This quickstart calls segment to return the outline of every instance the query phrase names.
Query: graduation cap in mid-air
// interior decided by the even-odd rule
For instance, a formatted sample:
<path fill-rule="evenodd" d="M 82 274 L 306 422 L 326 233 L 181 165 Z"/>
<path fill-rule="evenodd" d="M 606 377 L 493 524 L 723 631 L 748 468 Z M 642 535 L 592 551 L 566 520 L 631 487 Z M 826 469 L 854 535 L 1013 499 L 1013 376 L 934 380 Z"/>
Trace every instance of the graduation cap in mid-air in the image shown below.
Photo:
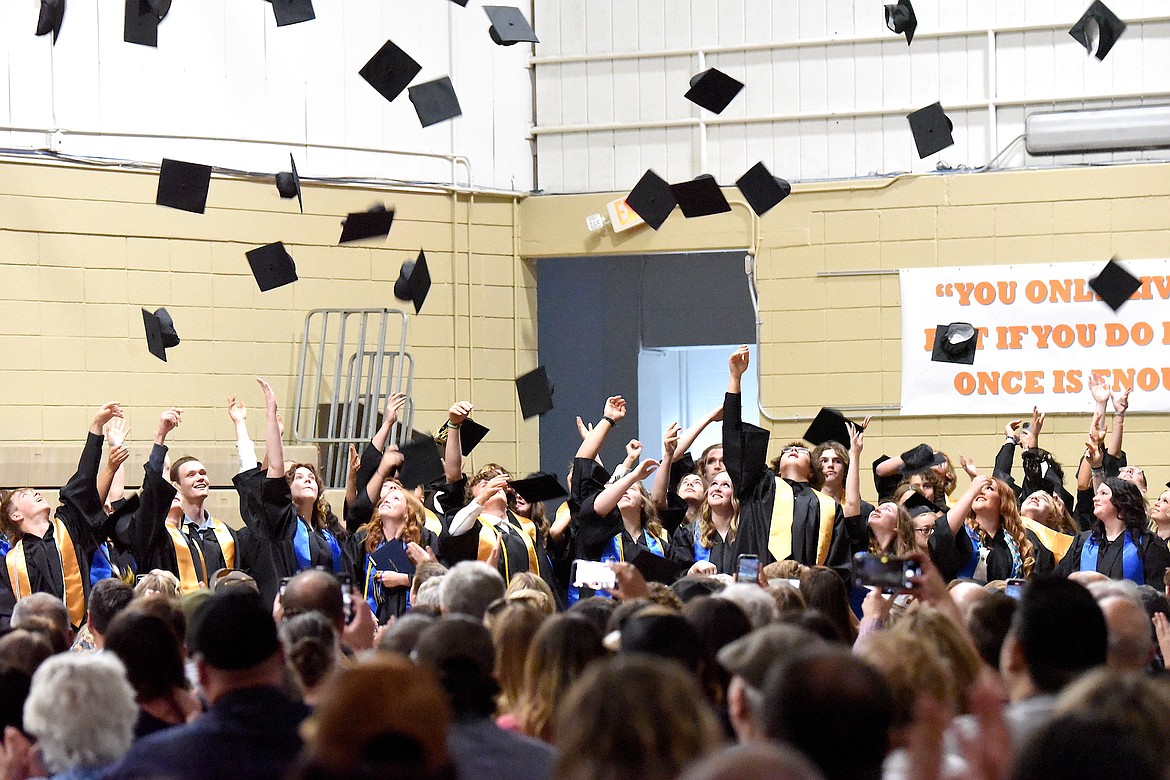
<path fill-rule="evenodd" d="M 508 46 L 521 42 L 539 43 L 537 36 L 522 12 L 518 8 L 506 6 L 484 6 L 484 10 L 492 23 L 489 29 L 489 35 L 497 45 Z"/>
<path fill-rule="evenodd" d="M 396 99 L 421 70 L 421 65 L 403 50 L 391 41 L 387 40 L 383 45 L 360 70 L 359 74 L 365 80 L 388 101 Z"/>
<path fill-rule="evenodd" d="M 156 197 L 156 204 L 190 212 L 202 214 L 205 210 L 212 170 L 212 166 L 167 159 L 163 159 L 160 168 Z"/>
<path fill-rule="evenodd" d="M 690 81 L 690 89 L 684 94 L 687 99 L 703 108 L 718 114 L 723 112 L 744 87 L 743 83 L 721 71 L 715 68 L 711 68 L 692 77 Z"/>
<path fill-rule="evenodd" d="M 553 408 L 552 397 L 554 389 L 548 377 L 544 365 L 537 368 L 519 377 L 515 381 L 522 413 L 524 419 L 543 414 Z"/>
<path fill-rule="evenodd" d="M 158 25 L 170 11 L 171 0 L 126 0 L 125 5 L 124 28 L 124 42 L 153 47 L 158 47 Z"/>
<path fill-rule="evenodd" d="M 917 26 L 916 16 L 910 0 L 898 0 L 897 4 L 888 4 L 884 6 L 885 24 L 891 31 L 900 34 L 905 34 L 908 47 L 911 43 Z"/>
<path fill-rule="evenodd" d="M 425 487 L 444 477 L 444 469 L 443 462 L 433 438 L 427 433 L 415 430 L 411 434 L 410 439 L 399 448 L 404 460 L 398 472 L 398 479 L 406 489 L 412 489 L 420 485 Z"/>
<path fill-rule="evenodd" d="M 850 422 L 860 430 L 864 430 L 860 425 L 849 420 L 836 409 L 823 407 L 811 423 L 803 436 L 804 440 L 815 446 L 831 441 L 842 444 L 848 448 L 850 441 L 848 425 Z"/>
<path fill-rule="evenodd" d="M 568 495 L 568 491 L 560 482 L 556 474 L 545 472 L 536 472 L 523 479 L 509 481 L 509 484 L 514 491 L 530 503 L 538 503 L 563 497 Z"/>
<path fill-rule="evenodd" d="M 1116 313 L 1142 285 L 1140 279 L 1129 272 L 1113 258 L 1107 263 L 1098 276 L 1089 281 L 1089 285 Z"/>
<path fill-rule="evenodd" d="M 52 33 L 52 40 L 55 45 L 62 26 L 65 10 L 66 0 L 40 0 L 40 6 L 36 31 L 36 36 L 43 36 Z"/>
<path fill-rule="evenodd" d="M 1122 20 L 1100 0 L 1095 0 L 1069 31 L 1070 36 L 1083 45 L 1088 53 L 1103 61 L 1126 28 L 1126 23 Z"/>
<path fill-rule="evenodd" d="M 953 123 L 946 115 L 940 103 L 937 102 L 926 107 L 913 112 L 907 116 L 920 159 L 923 159 L 954 144 L 952 135 Z"/>
<path fill-rule="evenodd" d="M 625 199 L 626 205 L 640 216 L 649 225 L 656 231 L 662 225 L 677 204 L 676 198 L 669 184 L 652 170 L 647 170 Z"/>
<path fill-rule="evenodd" d="M 294 197 L 298 200 L 300 211 L 304 213 L 301 183 L 294 157 L 290 152 L 290 158 L 291 172 L 280 172 L 276 174 L 275 180 L 279 195 L 283 199 L 290 199 Z"/>
<path fill-rule="evenodd" d="M 395 212 L 386 208 L 384 204 L 373 205 L 368 211 L 349 213 L 343 223 L 342 233 L 339 239 L 339 244 L 371 238 L 379 238 L 387 236 L 391 228 Z"/>
<path fill-rule="evenodd" d="M 693 180 L 670 185 L 671 191 L 685 218 L 693 218 L 728 212 L 731 208 L 714 177 L 708 174 L 703 174 Z"/>
<path fill-rule="evenodd" d="M 753 210 L 758 216 L 762 216 L 791 193 L 791 184 L 782 178 L 773 176 L 762 161 L 756 164 L 737 180 L 736 185 Z"/>
<path fill-rule="evenodd" d="M 978 345 L 978 331 L 971 323 L 961 322 L 938 325 L 935 330 L 935 339 L 932 351 L 931 361 L 936 362 L 969 365 L 973 365 Z"/>
<path fill-rule="evenodd" d="M 399 300 L 413 302 L 416 314 L 420 312 L 431 286 L 431 279 L 424 251 L 420 250 L 416 260 L 404 262 L 394 286 L 394 295 Z"/>
<path fill-rule="evenodd" d="M 308 21 L 315 19 L 315 12 L 313 7 L 312 0 L 268 0 L 272 6 L 277 28 Z"/>
<path fill-rule="evenodd" d="M 409 87 L 408 94 L 423 128 L 460 116 L 462 111 L 450 77 L 443 77 L 432 81 Z"/>
<path fill-rule="evenodd" d="M 180 342 L 173 320 L 165 308 L 160 308 L 152 312 L 143 308 L 142 313 L 148 349 L 150 353 L 162 361 L 167 363 L 166 349 L 177 346 Z"/>
<path fill-rule="evenodd" d="M 282 242 L 276 242 L 245 252 L 251 271 L 261 291 L 265 292 L 297 281 L 298 277 L 293 259 Z"/>

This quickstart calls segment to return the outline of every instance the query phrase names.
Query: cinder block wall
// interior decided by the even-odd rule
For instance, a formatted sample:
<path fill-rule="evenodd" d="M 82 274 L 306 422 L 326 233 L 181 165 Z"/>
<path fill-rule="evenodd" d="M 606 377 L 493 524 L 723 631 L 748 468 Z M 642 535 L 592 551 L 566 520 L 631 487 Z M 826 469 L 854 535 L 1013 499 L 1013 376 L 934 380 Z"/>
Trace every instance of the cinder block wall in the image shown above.
<path fill-rule="evenodd" d="M 132 428 L 129 482 L 137 482 L 162 409 L 172 405 L 184 408 L 183 424 L 169 438 L 173 455 L 192 453 L 206 461 L 216 485 L 228 485 L 236 467 L 233 430 L 225 412 L 227 395 L 238 394 L 250 409 L 249 429 L 263 454 L 263 400 L 253 376 L 267 377 L 286 412 L 293 404 L 300 343 L 306 312 L 316 308 L 408 308 L 408 349 L 415 359 L 415 426 L 433 429 L 456 397 L 476 403 L 475 418 L 493 430 L 471 461 L 498 460 L 521 472 L 537 468 L 538 425 L 521 420 L 511 378 L 536 366 L 536 305 L 534 276 L 518 256 L 518 209 L 514 196 L 394 190 L 305 183 L 305 213 L 278 197 L 273 182 L 213 178 L 206 214 L 198 215 L 155 206 L 156 173 L 0 160 L 0 351 L 6 368 L 0 403 L 0 486 L 59 487 L 72 471 L 92 412 L 105 400 L 124 403 Z M 249 270 L 244 251 L 280 239 L 296 261 L 299 282 L 261 294 Z M 389 239 L 339 247 L 340 221 L 347 212 L 364 210 L 378 200 L 397 211 Z M 414 258 L 420 248 L 425 250 L 434 284 L 421 315 L 392 297 L 401 262 Z M 163 364 L 146 351 L 140 309 L 161 307 L 171 312 L 182 340 Z M 224 519 L 236 519 L 235 495 L 225 489 L 213 499 Z M 289 457 L 313 461 L 314 447 L 297 444 L 286 434 Z"/>
<path fill-rule="evenodd" d="M 901 417 L 896 410 L 900 395 L 901 308 L 915 303 L 901 300 L 897 275 L 818 277 L 818 272 L 1075 261 L 1104 262 L 1114 255 L 1130 259 L 1170 257 L 1170 166 L 1163 164 L 916 176 L 877 180 L 798 184 L 790 197 L 755 224 L 736 190 L 724 190 L 734 208 L 731 213 L 687 221 L 676 211 L 657 233 L 645 227 L 620 234 L 585 232 L 583 219 L 623 193 L 532 198 L 522 203 L 522 253 L 524 257 L 627 254 L 742 249 L 756 253 L 762 327 L 760 348 L 753 358 L 762 368 L 760 400 L 772 431 L 772 453 L 803 432 L 820 405 L 844 406 L 858 419 L 871 410 L 876 418 L 866 438 L 866 461 L 883 452 L 899 453 L 924 440 L 944 447 L 956 461 L 959 452 L 972 456 L 986 472 L 1001 442 L 1006 416 Z M 1170 427 L 1166 415 L 1141 413 L 1136 395 L 1127 421 L 1125 447 L 1132 463 L 1146 467 L 1153 497 L 1170 475 L 1170 455 L 1162 444 Z M 1053 415 L 1047 420 L 1043 442 L 1063 463 L 1075 462 L 1082 450 L 1088 415 Z M 697 290 L 693 306 L 719 306 Z M 1014 417 L 1027 417 L 1032 409 L 1022 407 Z M 872 490 L 870 480 L 864 479 L 863 494 Z"/>

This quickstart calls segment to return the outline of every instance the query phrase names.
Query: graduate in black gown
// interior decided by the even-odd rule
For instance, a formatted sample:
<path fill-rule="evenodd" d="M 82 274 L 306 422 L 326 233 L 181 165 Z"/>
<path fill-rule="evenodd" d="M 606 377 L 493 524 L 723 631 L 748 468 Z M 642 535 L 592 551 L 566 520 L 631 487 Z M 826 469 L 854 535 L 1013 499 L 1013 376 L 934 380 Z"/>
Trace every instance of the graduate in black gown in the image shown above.
<path fill-rule="evenodd" d="M 89 567 L 94 552 L 104 537 L 106 514 L 97 487 L 103 440 L 102 428 L 111 418 L 123 416 L 118 403 L 107 403 L 100 408 L 92 420 L 77 470 L 59 493 L 60 505 L 55 512 L 39 490 L 32 488 L 19 488 L 8 493 L 0 504 L 0 523 L 12 546 L 5 556 L 5 565 L 0 572 L 0 621 L 6 626 L 16 600 L 35 592 L 47 592 L 63 600 L 68 608 L 71 622 L 76 629 L 85 621 L 90 584 Z"/>
<path fill-rule="evenodd" d="M 1164 541 L 1148 529 L 1144 500 L 1138 488 L 1132 482 L 1111 476 L 1103 480 L 1094 495 L 1093 508 L 1096 525 L 1090 530 L 1079 533 L 1057 567 L 1057 573 L 1065 575 L 1075 571 L 1096 571 L 1114 579 L 1128 579 L 1139 585 L 1149 584 L 1160 590 L 1166 568 L 1170 563 L 1170 554 Z"/>
<path fill-rule="evenodd" d="M 735 542 L 739 524 L 740 506 L 730 477 L 725 471 L 715 475 L 707 489 L 695 523 L 690 525 L 680 525 L 674 534 L 671 547 L 673 556 L 682 563 L 686 574 L 691 575 L 736 574 Z"/>
<path fill-rule="evenodd" d="M 936 564 L 944 571 L 957 565 L 957 576 L 985 583 L 992 580 L 1023 579 L 1050 573 L 1054 566 L 1054 556 L 1032 531 L 1026 529 L 1019 515 L 1013 488 L 1003 480 L 982 475 L 975 477 L 947 514 L 947 525 L 934 533 L 935 538 L 948 531 L 957 542 L 950 548 L 957 557 L 954 561 L 936 557 Z M 970 539 L 970 547 L 960 543 L 963 533 Z M 942 544 L 942 536 L 937 540 L 932 537 L 931 544 Z"/>
<path fill-rule="evenodd" d="M 739 526 L 735 546 L 735 553 L 758 555 L 762 567 L 774 561 L 790 559 L 808 566 L 826 566 L 834 569 L 847 584 L 850 576 L 850 548 L 841 506 L 831 498 L 814 490 L 808 482 L 811 471 L 810 453 L 807 447 L 797 444 L 785 448 L 771 469 L 766 460 L 769 432 L 742 421 L 740 383 L 749 363 L 749 352 L 747 346 L 738 348 L 729 359 L 729 387 L 725 397 L 723 430 L 724 462 L 741 504 Z"/>

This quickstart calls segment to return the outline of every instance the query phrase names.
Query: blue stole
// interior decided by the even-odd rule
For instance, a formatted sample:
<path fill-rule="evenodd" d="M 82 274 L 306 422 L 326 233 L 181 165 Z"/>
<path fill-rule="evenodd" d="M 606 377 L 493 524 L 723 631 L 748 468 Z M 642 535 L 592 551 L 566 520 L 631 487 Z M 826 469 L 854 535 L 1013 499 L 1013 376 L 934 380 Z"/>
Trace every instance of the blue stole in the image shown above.
<path fill-rule="evenodd" d="M 296 559 L 298 572 L 311 568 L 312 564 L 310 542 L 309 536 L 310 532 L 306 523 L 298 517 L 293 542 L 294 552 Z"/>
<path fill-rule="evenodd" d="M 625 560 L 621 532 L 610 539 L 601 557 L 601 562 L 616 562 Z M 665 552 L 661 541 L 644 529 L 642 535 L 648 549 L 660 557 L 665 557 Z M 567 605 L 570 606 L 580 600 L 580 589 L 570 582 L 567 592 Z M 602 590 L 597 590 L 592 594 L 606 598 L 613 598 L 609 592 Z"/>
<path fill-rule="evenodd" d="M 109 553 L 107 543 L 102 542 L 95 550 L 91 560 L 90 573 L 91 587 L 99 581 L 108 578 L 118 578 L 118 574 L 114 570 L 109 557 Z"/>
<path fill-rule="evenodd" d="M 331 532 L 323 529 L 321 532 L 329 546 L 333 567 L 333 572 L 336 574 L 342 572 L 342 565 L 341 561 L 342 555 L 340 546 L 337 540 Z"/>
<path fill-rule="evenodd" d="M 1138 546 L 1133 540 L 1130 533 L 1127 531 L 1123 533 L 1123 548 L 1122 552 L 1123 572 L 1123 579 L 1132 581 L 1139 585 L 1145 585 L 1144 568 Z M 1079 562 L 1081 571 L 1097 571 L 1099 545 L 1094 535 L 1090 533 L 1082 548 Z"/>
<path fill-rule="evenodd" d="M 976 530 L 964 523 L 964 529 L 972 542 L 973 549 L 970 558 L 957 574 L 957 578 L 972 578 L 980 560 L 980 549 L 984 547 Z M 1012 568 L 1008 579 L 1023 578 L 1023 564 L 1019 549 L 1014 539 L 1006 530 L 1001 528 L 1012 562 Z"/>
<path fill-rule="evenodd" d="M 693 538 L 693 556 L 695 562 L 704 561 L 710 561 L 711 549 L 702 545 L 701 540 L 698 522 L 696 522 L 694 527 Z"/>
<path fill-rule="evenodd" d="M 5 537 L 0 537 L 0 556 L 6 556 L 9 551 L 10 551 L 12 546 L 10 541 Z"/>

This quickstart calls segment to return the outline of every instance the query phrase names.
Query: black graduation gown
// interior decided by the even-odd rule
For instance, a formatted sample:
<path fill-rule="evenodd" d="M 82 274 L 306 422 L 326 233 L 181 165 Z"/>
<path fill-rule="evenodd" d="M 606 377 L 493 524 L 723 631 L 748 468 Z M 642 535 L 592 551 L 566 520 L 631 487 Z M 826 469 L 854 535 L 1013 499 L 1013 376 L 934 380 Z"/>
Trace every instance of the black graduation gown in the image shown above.
<path fill-rule="evenodd" d="M 986 581 L 1005 580 L 1012 577 L 1012 563 L 1010 551 L 1006 541 L 1006 531 L 1001 527 L 995 537 L 990 540 L 990 550 L 987 560 L 987 576 Z M 1055 560 L 1052 553 L 1031 530 L 1025 530 L 1025 536 L 1031 542 L 1034 552 L 1034 564 L 1030 578 L 1052 573 L 1055 567 Z M 960 565 L 959 572 L 964 571 L 970 564 L 971 556 L 976 555 L 976 549 L 966 529 L 960 529 L 959 534 L 967 537 L 970 545 L 970 552 Z"/>
<path fill-rule="evenodd" d="M 457 482 L 444 485 L 439 500 L 443 530 L 439 537 L 440 560 L 448 567 L 465 560 L 479 560 L 479 542 L 482 524 L 477 518 L 468 531 L 457 536 L 450 534 L 450 528 L 457 512 L 467 504 L 463 500 L 466 490 L 467 476 L 462 476 Z M 508 510 L 508 518 L 513 529 L 503 534 L 503 554 L 499 556 L 498 568 L 507 583 L 514 574 L 531 570 L 526 542 L 519 536 L 524 533 L 518 519 Z M 553 574 L 551 561 L 542 539 L 537 538 L 534 544 L 538 568 L 537 573 L 556 594 L 559 589 Z"/>
<path fill-rule="evenodd" d="M 724 463 L 741 504 L 739 528 L 735 542 L 735 555 L 754 554 L 759 556 L 761 568 L 774 560 L 768 546 L 776 489 L 775 474 L 765 461 L 769 432 L 761 428 L 743 423 L 741 416 L 741 394 L 726 393 L 725 397 L 723 429 Z M 791 538 L 792 550 L 791 559 L 808 566 L 818 565 L 817 556 L 820 522 L 820 502 L 809 484 L 787 480 L 793 489 L 794 502 Z M 824 565 L 836 571 L 848 586 L 850 579 L 849 541 L 840 504 L 836 508 L 828 553 Z"/>
<path fill-rule="evenodd" d="M 1015 444 L 1005 441 L 996 456 L 994 468 L 994 475 L 1008 483 L 1016 493 L 1018 503 L 1022 503 L 1027 496 L 1038 490 L 1050 492 L 1055 488 L 1071 514 L 1075 499 L 1071 493 L 1061 484 L 1045 479 L 1035 483 L 1025 472 L 1025 477 L 1022 485 L 1017 485 L 1011 474 L 1014 464 L 1014 455 L 1017 448 Z"/>
<path fill-rule="evenodd" d="M 76 471 L 62 488 L 59 495 L 60 504 L 55 513 L 55 518 L 60 519 L 70 534 L 81 575 L 84 599 L 87 606 L 90 589 L 90 564 L 94 552 L 104 537 L 106 514 L 97 490 L 96 479 L 100 464 L 104 437 L 99 434 L 88 433 Z M 64 599 L 61 558 L 51 534 L 40 540 L 30 534 L 25 539 L 26 559 L 28 566 L 29 583 L 33 592 L 46 592 Z M 0 626 L 7 626 L 11 616 L 15 601 L 6 564 L 0 567 Z"/>
<path fill-rule="evenodd" d="M 862 499 L 860 503 L 860 510 L 858 515 L 844 517 L 845 530 L 848 536 L 851 555 L 869 550 L 870 530 L 868 524 L 869 517 L 876 507 Z"/>
<path fill-rule="evenodd" d="M 1159 591 L 1163 589 L 1163 576 L 1170 563 L 1170 552 L 1167 548 L 1167 544 L 1154 533 L 1143 531 L 1137 543 L 1139 555 L 1142 561 L 1145 584 L 1150 585 Z M 1114 579 L 1123 579 L 1123 540 L 1120 536 L 1111 542 L 1106 541 L 1099 547 L 1096 571 Z M 1085 531 L 1077 534 L 1071 546 L 1055 569 L 1056 573 L 1062 576 L 1081 570 L 1081 555 L 1085 544 L 1092 534 L 1092 531 Z"/>
<path fill-rule="evenodd" d="M 181 578 L 178 560 L 172 538 L 166 528 L 166 518 L 176 494 L 175 486 L 160 474 L 146 466 L 141 490 L 139 507 L 130 520 L 129 526 L 128 545 L 142 573 L 155 569 L 166 570 Z M 196 576 L 205 583 L 213 569 L 206 568 L 202 554 L 202 540 L 192 537 L 184 530 L 183 536 L 187 542 Z"/>
<path fill-rule="evenodd" d="M 683 576 L 696 561 L 694 553 L 694 542 L 695 524 L 683 524 L 676 529 L 672 536 L 670 551 L 671 558 L 679 563 Z M 715 565 L 718 573 L 735 576 L 737 559 L 732 545 L 728 544 L 718 536 L 714 546 L 709 551 L 709 562 Z"/>
<path fill-rule="evenodd" d="M 388 588 L 379 584 L 374 586 L 377 593 L 375 615 L 377 622 L 382 625 L 392 618 L 405 614 L 408 610 L 408 606 L 410 586 L 401 586 Z M 354 573 L 355 592 L 359 593 L 361 598 L 365 598 L 366 568 L 369 564 L 365 543 L 367 534 L 363 531 L 359 531 L 350 538 L 351 558 L 355 562 Z M 420 546 L 425 549 L 429 546 L 438 558 L 441 545 L 438 536 L 432 531 L 424 527 L 421 532 Z M 402 572 L 410 575 L 413 582 L 414 570 L 413 565 L 409 570 Z M 398 539 L 384 543 L 401 543 Z"/>
<path fill-rule="evenodd" d="M 294 576 L 301 570 L 296 557 L 294 541 L 297 530 L 296 523 L 302 522 L 292 501 L 290 487 L 285 477 L 270 478 L 265 476 L 260 487 L 260 499 L 263 509 L 253 530 L 261 539 L 268 543 L 273 567 L 277 579 Z M 343 538 L 336 540 L 341 550 L 341 557 L 336 566 L 330 544 L 324 534 L 319 529 L 309 529 L 309 567 L 322 567 L 329 572 L 350 573 L 353 565 L 346 551 Z"/>

